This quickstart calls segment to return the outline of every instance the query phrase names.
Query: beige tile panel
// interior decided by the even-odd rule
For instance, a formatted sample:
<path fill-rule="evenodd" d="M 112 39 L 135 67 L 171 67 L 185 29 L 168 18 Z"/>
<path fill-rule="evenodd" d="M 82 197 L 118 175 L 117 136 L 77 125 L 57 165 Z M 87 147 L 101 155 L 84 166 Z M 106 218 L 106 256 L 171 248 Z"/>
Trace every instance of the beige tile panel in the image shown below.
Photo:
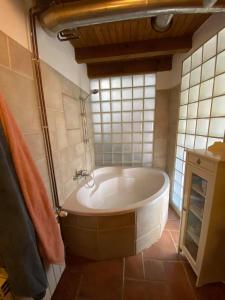
<path fill-rule="evenodd" d="M 46 64 L 42 62 L 41 63 L 41 68 L 43 83 L 44 94 L 45 96 L 46 107 L 49 108 L 57 110 L 63 112 L 62 94 L 61 77 L 55 70 Z"/>
<path fill-rule="evenodd" d="M 64 114 L 63 112 L 55 112 L 56 130 L 56 134 L 58 150 L 62 150 L 64 148 L 68 146 L 68 142 L 67 135 L 65 119 Z"/>
<path fill-rule="evenodd" d="M 55 116 L 56 118 L 55 114 L 55 110 L 51 109 L 48 108 L 47 110 L 46 108 L 47 118 L 49 130 L 55 132 L 56 130 L 56 125 Z"/>
<path fill-rule="evenodd" d="M 64 225 L 67 226 L 79 227 L 89 229 L 95 230 L 93 229 L 98 229 L 98 217 L 90 216 L 81 216 L 70 214 L 67 217 L 62 220 Z M 76 230 L 75 228 L 74 230 Z"/>
<path fill-rule="evenodd" d="M 33 133 L 25 134 L 24 136 L 31 153 L 34 160 L 38 160 L 44 158 L 45 158 L 45 150 L 43 136 L 41 131 L 38 133 Z"/>
<path fill-rule="evenodd" d="M 136 214 L 137 238 L 137 239 L 151 231 L 159 225 L 161 216 L 162 206 L 162 202 L 159 198 L 156 202 L 152 202 L 147 205 L 144 206 L 137 209 Z"/>
<path fill-rule="evenodd" d="M 31 54 L 28 50 L 12 39 L 10 38 L 8 38 L 9 44 L 9 49 L 11 66 L 12 70 L 13 70 L 28 77 L 33 78 L 33 72 L 32 65 Z"/>
<path fill-rule="evenodd" d="M 7 102 L 19 125 L 21 130 L 25 133 L 32 133 L 40 130 L 41 127 L 39 113 L 37 103 L 36 92 L 33 80 L 24 77 L 16 73 L 6 69 L 7 68 L 0 67 L 0 89 L 5 97 Z"/>
<path fill-rule="evenodd" d="M 142 238 L 137 239 L 136 244 L 136 253 L 138 253 L 142 251 L 144 249 L 149 247 L 154 243 L 158 241 L 160 237 L 160 226 L 159 226 L 155 228 L 150 232 L 141 237 Z"/>
<path fill-rule="evenodd" d="M 62 76 L 61 80 L 62 82 L 62 93 L 64 93 L 64 94 L 76 99 L 79 100 L 80 94 L 81 89 L 76 85 L 71 82 L 71 81 L 66 78 Z"/>
<path fill-rule="evenodd" d="M 170 94 L 170 90 L 158 90 L 156 91 L 156 95 L 155 114 L 155 124 L 168 124 L 168 111 L 169 105 L 168 105 Z"/>
<path fill-rule="evenodd" d="M 167 139 L 161 138 L 157 138 L 156 140 L 155 138 L 154 145 L 154 158 L 162 158 L 162 157 L 166 159 L 167 155 L 167 149 L 168 143 Z"/>
<path fill-rule="evenodd" d="M 9 55 L 8 51 L 7 38 L 5 34 L 0 31 L 0 65 L 3 65 L 9 67 Z"/>
<path fill-rule="evenodd" d="M 129 227 L 116 229 L 104 231 L 99 231 L 99 247 L 100 259 L 108 259 L 126 256 L 131 256 L 135 254 L 135 227 L 133 226 Z"/>
<path fill-rule="evenodd" d="M 155 139 L 160 138 L 168 139 L 168 133 L 169 129 L 166 123 L 165 125 L 161 124 L 163 125 L 155 125 L 154 130 L 154 137 Z"/>
<path fill-rule="evenodd" d="M 98 251 L 98 235 L 96 230 L 90 231 L 92 230 L 82 229 L 78 229 L 78 227 L 75 231 L 74 227 L 67 226 L 63 226 L 62 229 L 63 240 L 69 254 L 77 255 L 79 256 L 83 256 L 92 259 L 98 259 L 99 256 Z"/>
<path fill-rule="evenodd" d="M 80 113 L 81 113 L 80 109 L 80 105 L 79 101 L 75 99 L 65 95 L 63 95 L 63 102 L 65 118 L 66 128 L 67 130 L 74 129 L 79 129 L 81 126 L 81 118 Z"/>
<path fill-rule="evenodd" d="M 166 167 L 166 158 L 162 158 L 164 157 L 160 158 L 154 158 L 153 165 L 154 168 L 158 168 L 165 171 Z"/>
<path fill-rule="evenodd" d="M 36 164 L 41 176 L 43 181 L 49 197 L 49 199 L 51 202 L 51 204 L 53 204 L 52 197 L 50 182 L 49 175 L 48 176 L 48 171 L 46 159 L 43 159 L 36 161 Z"/>
<path fill-rule="evenodd" d="M 132 213 L 125 214 L 110 216 L 103 216 L 99 217 L 99 228 L 100 230 L 113 229 L 121 227 L 130 226 L 134 226 L 135 224 L 135 214 L 134 212 Z"/>
<path fill-rule="evenodd" d="M 82 133 L 80 129 L 75 129 L 77 130 L 68 130 L 67 133 L 68 143 L 70 146 L 73 145 L 78 144 L 82 142 Z"/>
<path fill-rule="evenodd" d="M 67 199 L 76 188 L 75 182 L 74 181 L 72 177 L 68 180 L 68 181 L 64 183 L 64 202 Z"/>

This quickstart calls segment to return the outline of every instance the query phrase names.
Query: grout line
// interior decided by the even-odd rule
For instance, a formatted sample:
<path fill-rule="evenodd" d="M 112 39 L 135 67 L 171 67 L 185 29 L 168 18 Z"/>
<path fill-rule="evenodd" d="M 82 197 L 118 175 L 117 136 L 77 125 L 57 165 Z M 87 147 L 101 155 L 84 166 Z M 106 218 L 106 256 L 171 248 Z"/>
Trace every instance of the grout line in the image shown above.
<path fill-rule="evenodd" d="M 171 233 L 171 231 L 168 231 L 172 240 L 172 242 L 175 248 L 176 252 L 178 252 L 178 248 L 175 243 L 175 242 Z"/>
<path fill-rule="evenodd" d="M 143 251 L 141 252 L 142 260 L 143 273 L 144 279 L 146 274 L 145 273 L 144 259 L 143 255 Z"/>
<path fill-rule="evenodd" d="M 121 299 L 123 300 L 124 299 L 124 295 L 125 281 L 125 256 L 123 259 L 123 267 L 122 282 L 122 292 Z"/>

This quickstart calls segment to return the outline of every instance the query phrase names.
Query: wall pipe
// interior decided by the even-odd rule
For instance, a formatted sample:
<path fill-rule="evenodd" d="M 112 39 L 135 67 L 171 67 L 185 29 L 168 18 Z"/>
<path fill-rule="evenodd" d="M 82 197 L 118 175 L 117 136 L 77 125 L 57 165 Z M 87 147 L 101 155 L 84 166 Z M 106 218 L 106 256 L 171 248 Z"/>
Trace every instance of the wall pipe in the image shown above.
<path fill-rule="evenodd" d="M 53 4 L 42 11 L 38 16 L 43 28 L 48 31 L 57 33 L 63 30 L 85 26 L 100 24 L 119 21 L 160 16 L 163 15 L 210 13 L 214 13 L 225 12 L 225 7 L 202 6 L 202 0 L 172 0 L 103 0 L 85 0 L 83 1 L 67 2 L 63 3 Z"/>
<path fill-rule="evenodd" d="M 42 76 L 41 71 L 40 64 L 40 60 L 38 48 L 36 29 L 36 23 L 37 11 L 34 7 L 29 10 L 29 17 L 30 31 L 32 51 L 32 59 L 34 70 L 35 79 L 37 88 L 39 111 L 41 120 L 41 124 L 44 140 L 45 149 L 48 171 L 50 180 L 50 184 L 53 201 L 53 206 L 59 216 L 61 211 L 59 200 L 57 186 L 52 152 L 49 129 L 46 110 L 45 100 L 44 96 Z"/>

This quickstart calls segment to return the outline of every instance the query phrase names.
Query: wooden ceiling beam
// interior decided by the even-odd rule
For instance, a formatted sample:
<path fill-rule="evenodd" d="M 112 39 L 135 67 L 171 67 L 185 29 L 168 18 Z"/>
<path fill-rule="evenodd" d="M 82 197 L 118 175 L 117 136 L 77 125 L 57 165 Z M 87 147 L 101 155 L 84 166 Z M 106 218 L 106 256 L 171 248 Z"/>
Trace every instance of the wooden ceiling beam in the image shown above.
<path fill-rule="evenodd" d="M 182 52 L 186 52 L 190 50 L 192 46 L 192 36 L 186 36 L 184 37 L 175 37 L 156 39 L 145 40 L 145 41 L 128 42 L 117 44 L 104 45 L 100 46 L 79 48 L 75 48 L 75 55 L 77 63 L 88 63 L 86 64 L 94 63 L 123 60 L 127 60 L 158 56 L 160 55 L 164 56 Z"/>
<path fill-rule="evenodd" d="M 172 66 L 172 55 L 167 56 L 161 56 L 152 58 L 135 60 L 108 62 L 91 64 L 87 64 L 87 72 L 89 78 L 96 78 L 113 76 L 128 75 L 139 74 L 152 73 L 171 70 Z"/>

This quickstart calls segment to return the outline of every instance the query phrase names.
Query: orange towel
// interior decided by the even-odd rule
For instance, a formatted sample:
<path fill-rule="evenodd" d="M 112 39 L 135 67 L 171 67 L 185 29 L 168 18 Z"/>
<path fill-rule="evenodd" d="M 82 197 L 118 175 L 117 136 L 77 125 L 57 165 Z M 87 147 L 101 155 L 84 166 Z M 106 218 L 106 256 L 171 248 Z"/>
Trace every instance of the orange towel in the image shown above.
<path fill-rule="evenodd" d="M 21 188 L 25 201 L 26 206 L 36 231 L 40 254 L 47 263 L 64 263 L 64 247 L 59 227 L 56 220 L 53 210 L 41 177 L 33 160 L 26 144 L 23 136 L 20 131 L 12 114 L 9 110 L 0 93 L 0 121 L 4 129 L 5 134 L 7 138 L 15 168 Z"/>

